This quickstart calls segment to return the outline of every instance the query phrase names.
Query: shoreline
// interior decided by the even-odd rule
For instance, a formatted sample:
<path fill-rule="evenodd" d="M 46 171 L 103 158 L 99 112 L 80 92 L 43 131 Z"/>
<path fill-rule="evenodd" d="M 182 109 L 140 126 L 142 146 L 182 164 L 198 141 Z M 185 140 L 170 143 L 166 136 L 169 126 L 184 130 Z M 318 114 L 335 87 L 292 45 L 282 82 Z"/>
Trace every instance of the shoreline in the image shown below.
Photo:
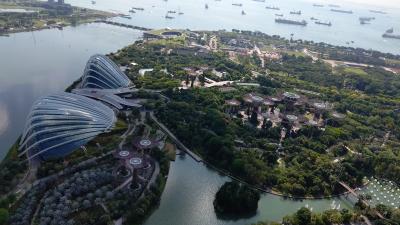
<path fill-rule="evenodd" d="M 74 11 L 71 15 L 65 15 L 52 18 L 51 17 L 42 19 L 40 20 L 48 22 L 51 21 L 62 20 L 62 22 L 55 23 L 49 25 L 45 24 L 39 27 L 35 27 L 32 19 L 32 26 L 20 28 L 4 28 L 0 27 L 0 37 L 8 37 L 12 34 L 27 32 L 39 31 L 49 29 L 56 29 L 62 30 L 64 27 L 75 26 L 92 23 L 101 20 L 105 20 L 111 18 L 119 16 L 115 13 L 87 8 L 74 6 L 71 6 Z M 35 12 L 39 12 L 41 10 L 46 11 L 46 9 L 44 8 L 25 6 L 18 3 L 12 4 L 0 3 L 0 9 L 18 9 Z M 68 19 L 72 19 L 77 17 L 77 21 L 68 21 Z M 23 17 L 25 13 L 21 13 L 22 14 L 15 18 Z M 74 15 L 78 9 L 80 11 L 78 15 Z M 5 13 L 17 13 L 15 12 L 2 12 Z M 85 13 L 83 15 L 79 14 L 83 12 Z"/>
<path fill-rule="evenodd" d="M 202 162 L 207 166 L 224 175 L 227 176 L 236 181 L 247 185 L 252 188 L 260 191 L 264 193 L 272 194 L 273 195 L 291 199 L 297 200 L 330 199 L 347 195 L 351 192 L 348 191 L 337 194 L 325 196 L 294 196 L 286 194 L 284 194 L 272 188 L 270 189 L 264 189 L 264 188 L 248 184 L 247 182 L 242 179 L 223 169 L 219 168 L 215 166 L 211 163 L 205 160 L 200 156 L 198 156 L 198 154 L 192 152 L 187 148 L 185 147 L 189 152 L 185 150 L 184 151 L 197 162 Z M 68 87 L 64 90 L 68 91 L 68 89 L 74 86 L 78 81 L 79 83 L 79 79 L 75 81 Z M 356 188 L 362 188 L 369 183 L 366 183 L 361 186 Z M 183 145 L 184 144 L 182 144 L 181 149 Z"/>
<path fill-rule="evenodd" d="M 267 194 L 271 194 L 277 196 L 294 200 L 317 200 L 338 198 L 352 193 L 348 191 L 342 193 L 326 196 L 298 196 L 288 195 L 273 189 L 264 189 L 248 183 L 242 179 L 223 169 L 219 168 L 215 166 L 211 163 L 207 161 L 201 156 L 198 154 L 193 152 L 188 148 L 177 138 L 174 135 L 163 123 L 159 122 L 153 114 L 150 114 L 153 121 L 163 130 L 167 133 L 167 134 L 175 143 L 180 148 L 179 150 L 190 156 L 196 163 L 202 164 L 209 168 L 210 168 L 221 174 L 230 178 L 235 181 L 246 185 L 250 188 L 261 192 Z M 360 186 L 355 188 L 362 188 L 369 184 L 368 182 Z"/>

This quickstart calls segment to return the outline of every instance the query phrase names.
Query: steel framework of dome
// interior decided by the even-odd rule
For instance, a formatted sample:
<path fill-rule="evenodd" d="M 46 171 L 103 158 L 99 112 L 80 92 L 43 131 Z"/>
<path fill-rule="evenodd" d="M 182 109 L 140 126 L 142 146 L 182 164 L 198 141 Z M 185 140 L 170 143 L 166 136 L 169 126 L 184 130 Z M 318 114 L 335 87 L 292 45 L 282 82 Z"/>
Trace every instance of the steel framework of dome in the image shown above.
<path fill-rule="evenodd" d="M 107 57 L 103 55 L 96 54 L 91 57 L 88 61 L 82 78 L 81 88 L 87 88 L 108 89 L 112 89 L 123 88 L 127 87 L 132 83 L 129 79 L 119 68 L 114 62 Z"/>
<path fill-rule="evenodd" d="M 99 102 L 83 96 L 69 93 L 63 93 L 52 95 L 41 98 L 34 103 L 28 116 L 24 131 L 20 141 L 20 155 L 27 153 L 29 159 L 39 156 L 44 160 L 62 157 L 79 148 L 98 135 L 111 130 L 116 120 L 116 117 L 113 110 Z"/>

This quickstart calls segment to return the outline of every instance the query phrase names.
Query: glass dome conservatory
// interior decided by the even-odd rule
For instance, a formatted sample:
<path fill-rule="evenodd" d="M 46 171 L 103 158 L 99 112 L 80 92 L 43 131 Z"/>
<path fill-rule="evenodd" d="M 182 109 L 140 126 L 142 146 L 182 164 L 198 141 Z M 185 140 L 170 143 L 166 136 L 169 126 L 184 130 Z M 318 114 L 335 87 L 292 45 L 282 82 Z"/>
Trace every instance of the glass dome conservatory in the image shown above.
<path fill-rule="evenodd" d="M 123 88 L 127 87 L 132 83 L 129 79 L 119 68 L 115 63 L 106 56 L 97 54 L 92 56 L 87 63 L 82 79 L 81 88 L 87 88 L 108 89 L 112 89 Z"/>
<path fill-rule="evenodd" d="M 82 146 L 95 137 L 103 132 L 107 132 L 113 128 L 116 118 L 113 110 L 101 103 L 86 97 L 69 93 L 61 93 L 44 97 L 35 102 L 28 117 L 20 142 L 20 155 L 27 153 L 29 159 L 39 156 L 45 160 L 63 157 Z"/>

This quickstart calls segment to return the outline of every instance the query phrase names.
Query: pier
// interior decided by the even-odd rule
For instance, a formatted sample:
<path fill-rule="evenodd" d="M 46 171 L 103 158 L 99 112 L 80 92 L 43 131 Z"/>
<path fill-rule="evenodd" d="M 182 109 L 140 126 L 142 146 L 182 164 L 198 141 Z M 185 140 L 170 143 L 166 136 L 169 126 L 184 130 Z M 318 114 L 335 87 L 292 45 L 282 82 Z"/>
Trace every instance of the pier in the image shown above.
<path fill-rule="evenodd" d="M 116 22 L 105 20 L 97 20 L 93 22 L 98 23 L 103 23 L 111 25 L 123 27 L 132 29 L 144 31 L 149 31 L 153 29 L 138 26 L 127 24 Z"/>

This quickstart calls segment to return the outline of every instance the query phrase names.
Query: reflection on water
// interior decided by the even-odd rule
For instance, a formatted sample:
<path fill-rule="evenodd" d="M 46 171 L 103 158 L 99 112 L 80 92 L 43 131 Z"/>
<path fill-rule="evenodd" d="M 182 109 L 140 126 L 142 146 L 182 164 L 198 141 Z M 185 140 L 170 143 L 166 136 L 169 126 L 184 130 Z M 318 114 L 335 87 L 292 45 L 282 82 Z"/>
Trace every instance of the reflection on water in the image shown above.
<path fill-rule="evenodd" d="M 165 189 L 161 198 L 161 202 L 159 207 L 149 218 L 144 225 L 163 225 L 167 224 L 182 225 L 192 224 L 201 225 L 238 225 L 255 223 L 262 220 L 277 221 L 281 220 L 283 216 L 293 213 L 304 206 L 318 212 L 335 207 L 339 209 L 352 207 L 352 203 L 343 198 L 328 199 L 322 200 L 312 200 L 296 201 L 289 199 L 284 199 L 280 197 L 269 194 L 263 194 L 259 202 L 257 214 L 249 218 L 219 218 L 214 211 L 213 202 L 215 194 L 223 183 L 231 179 L 223 176 L 201 164 L 187 156 L 185 157 L 178 157 L 176 161 L 171 164 L 169 175 Z"/>
<path fill-rule="evenodd" d="M 10 147 L 21 132 L 25 122 L 25 119 L 33 102 L 39 97 L 50 93 L 61 92 L 75 80 L 81 76 L 86 62 L 92 54 L 99 53 L 105 54 L 114 51 L 134 42 L 141 36 L 141 32 L 102 24 L 91 24 L 77 27 L 68 27 L 61 31 L 55 29 L 13 34 L 8 37 L 0 37 L 0 144 L 0 161 L 4 157 Z"/>

